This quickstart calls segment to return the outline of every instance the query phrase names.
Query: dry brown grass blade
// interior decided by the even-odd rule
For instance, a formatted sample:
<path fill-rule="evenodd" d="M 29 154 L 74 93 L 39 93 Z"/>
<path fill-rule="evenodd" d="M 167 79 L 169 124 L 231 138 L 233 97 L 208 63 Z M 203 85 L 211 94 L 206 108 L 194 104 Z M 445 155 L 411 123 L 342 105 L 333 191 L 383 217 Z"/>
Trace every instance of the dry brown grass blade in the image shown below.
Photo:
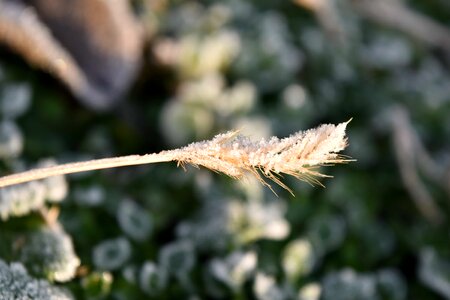
<path fill-rule="evenodd" d="M 325 166 L 352 161 L 348 157 L 338 154 L 348 145 L 345 130 L 349 121 L 337 125 L 327 124 L 305 131 L 300 131 L 288 137 L 280 139 L 276 137 L 266 140 L 252 141 L 247 137 L 240 135 L 238 131 L 232 131 L 217 135 L 213 139 L 194 143 L 178 149 L 140 156 L 136 155 L 95 160 L 65 164 L 49 167 L 36 169 L 0 178 L 0 187 L 41 179 L 52 176 L 117 167 L 162 162 L 175 161 L 182 167 L 186 164 L 197 166 L 202 166 L 216 172 L 223 173 L 235 179 L 240 179 L 246 174 L 252 174 L 263 184 L 272 189 L 264 178 L 269 179 L 292 193 L 290 189 L 282 181 L 283 173 L 313 184 L 320 184 L 318 178 L 327 176 L 318 172 L 316 169 L 321 166 Z"/>

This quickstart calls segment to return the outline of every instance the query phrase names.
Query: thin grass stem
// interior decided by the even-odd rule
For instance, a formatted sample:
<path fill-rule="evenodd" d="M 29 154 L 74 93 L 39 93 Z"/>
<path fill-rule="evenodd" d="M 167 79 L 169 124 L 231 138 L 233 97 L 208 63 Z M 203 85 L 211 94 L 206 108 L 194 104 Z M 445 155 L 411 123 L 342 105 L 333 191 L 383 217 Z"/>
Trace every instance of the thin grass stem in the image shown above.
<path fill-rule="evenodd" d="M 126 166 L 175 161 L 180 165 L 190 164 L 196 166 L 202 166 L 214 171 L 223 173 L 235 179 L 240 179 L 246 174 L 251 174 L 259 179 L 261 183 L 271 188 L 264 178 L 268 178 L 292 193 L 290 189 L 282 182 L 283 173 L 311 183 L 321 184 L 317 178 L 328 177 L 316 171 L 318 167 L 353 161 L 346 156 L 338 154 L 348 145 L 345 130 L 349 121 L 337 125 L 327 124 L 305 131 L 300 131 L 288 137 L 280 139 L 274 136 L 268 140 L 252 141 L 247 137 L 240 135 L 238 131 L 232 131 L 217 135 L 213 139 L 194 143 L 178 149 L 153 154 L 124 156 L 71 163 L 39 168 L 24 172 L 10 175 L 0 178 L 0 188 L 12 185 L 59 175 Z"/>

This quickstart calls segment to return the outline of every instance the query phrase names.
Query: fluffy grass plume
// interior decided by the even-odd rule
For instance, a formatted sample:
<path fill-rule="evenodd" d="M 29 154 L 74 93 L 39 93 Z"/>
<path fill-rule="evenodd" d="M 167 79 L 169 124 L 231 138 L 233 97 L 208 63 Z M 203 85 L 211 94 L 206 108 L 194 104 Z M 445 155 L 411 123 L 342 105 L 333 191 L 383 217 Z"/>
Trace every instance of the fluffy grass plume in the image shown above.
<path fill-rule="evenodd" d="M 153 154 L 142 155 L 134 155 L 72 163 L 40 168 L 7 176 L 0 178 L 0 187 L 7 186 L 57 175 L 117 167 L 162 162 L 176 161 L 181 166 L 188 164 L 205 167 L 214 171 L 223 173 L 236 179 L 241 179 L 244 175 L 249 173 L 255 175 L 264 185 L 271 187 L 263 178 L 268 178 L 292 193 L 290 189 L 281 181 L 283 174 L 290 175 L 313 184 L 320 184 L 318 178 L 328 176 L 318 172 L 319 167 L 352 161 L 339 153 L 349 144 L 345 135 L 346 127 L 349 121 L 337 125 L 325 124 L 313 129 L 297 132 L 286 138 L 273 137 L 268 140 L 251 141 L 248 137 L 240 135 L 238 131 L 230 131 L 216 136 L 210 140 L 193 143 L 181 148 Z"/>

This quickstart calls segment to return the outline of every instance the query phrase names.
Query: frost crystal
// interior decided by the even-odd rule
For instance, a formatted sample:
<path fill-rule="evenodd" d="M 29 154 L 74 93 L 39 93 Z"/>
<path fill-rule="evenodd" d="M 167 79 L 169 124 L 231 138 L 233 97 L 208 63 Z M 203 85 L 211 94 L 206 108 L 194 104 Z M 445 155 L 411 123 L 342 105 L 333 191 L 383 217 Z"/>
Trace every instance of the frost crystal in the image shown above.
<path fill-rule="evenodd" d="M 42 276 L 46 276 L 49 280 L 62 282 L 67 281 L 73 278 L 80 261 L 76 254 L 75 254 L 71 238 L 62 229 L 56 228 L 43 228 L 37 231 L 30 232 L 26 235 L 24 244 L 19 251 L 20 260 L 27 266 L 32 273 Z"/>
<path fill-rule="evenodd" d="M 47 281 L 35 279 L 29 276 L 24 266 L 20 263 L 12 263 L 8 266 L 4 261 L 0 260 L 0 299 L 19 299 L 50 300 L 69 300 L 74 299 L 68 291 L 64 289 L 50 285 Z"/>
<path fill-rule="evenodd" d="M 264 180 L 263 176 L 272 180 L 284 188 L 291 191 L 280 179 L 283 173 L 311 183 L 320 183 L 315 177 L 327 177 L 315 170 L 320 166 L 350 161 L 337 153 L 347 147 L 347 139 L 344 134 L 348 122 L 337 125 L 327 124 L 303 132 L 301 131 L 282 139 L 274 137 L 268 140 L 252 141 L 247 137 L 239 135 L 237 131 L 232 131 L 218 135 L 210 140 L 193 143 L 185 147 L 171 151 L 174 158 L 181 165 L 188 163 L 195 165 L 200 165 L 215 171 L 224 173 L 234 178 L 242 178 L 246 173 L 250 173 L 257 177 L 262 183 L 270 187 Z"/>

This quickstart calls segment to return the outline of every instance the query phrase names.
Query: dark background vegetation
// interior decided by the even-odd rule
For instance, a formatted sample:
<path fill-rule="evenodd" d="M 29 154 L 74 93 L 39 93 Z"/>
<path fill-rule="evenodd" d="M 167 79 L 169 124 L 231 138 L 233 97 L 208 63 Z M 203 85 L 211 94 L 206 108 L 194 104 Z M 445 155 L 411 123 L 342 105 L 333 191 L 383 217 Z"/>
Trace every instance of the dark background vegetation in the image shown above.
<path fill-rule="evenodd" d="M 111 56 L 109 63 L 69 47 L 56 36 L 51 42 L 73 57 L 87 82 L 93 82 L 88 91 L 53 71 L 52 52 L 43 47 L 41 63 L 31 62 L 27 51 L 17 50 L 14 43 L 0 35 L 0 98 L 2 110 L 0 141 L 3 174 L 31 167 L 48 156 L 59 162 L 120 155 L 149 153 L 180 146 L 238 127 L 255 138 L 273 135 L 283 136 L 324 123 L 339 123 L 353 118 L 347 129 L 350 144 L 345 153 L 357 161 L 321 170 L 335 177 L 323 180 L 326 189 L 286 178 L 296 197 L 276 187 L 279 198 L 250 179 L 239 182 L 207 171 L 188 168 L 187 173 L 171 164 L 131 167 L 68 176 L 69 190 L 63 202 L 44 204 L 49 208 L 59 207 L 58 227 L 73 240 L 74 252 L 81 262 L 72 279 L 58 280 L 32 266 L 42 264 L 47 254 L 38 252 L 36 262 L 3 245 L 1 259 L 22 262 L 32 277 L 45 278 L 70 290 L 76 299 L 442 299 L 450 299 L 450 117 L 450 7 L 446 0 L 406 0 L 190 1 L 135 1 L 127 4 L 139 29 L 136 51 L 122 52 L 120 38 L 109 48 L 94 49 L 98 56 Z M 35 207 L 21 217 L 10 211 L 0 224 L 0 244 L 11 243 L 45 228 L 43 212 Z M 70 37 L 88 44 L 101 34 L 92 26 L 92 35 Z M 90 68 L 108 68 L 100 76 L 106 85 L 93 81 Z M 65 21 L 47 22 L 43 17 L 39 25 L 51 32 Z M 11 148 L 17 134 L 22 135 L 23 150 Z M 9 107 L 23 102 L 23 112 L 11 115 Z M 64 252 L 54 257 L 60 269 L 65 269 Z M 39 8 L 39 1 L 25 1 L 24 6 Z M 16 125 L 18 132 L 11 133 L 4 123 Z M 135 28 L 124 21 L 124 33 Z M 83 66 L 79 57 L 89 61 L 90 69 Z M 124 85 L 113 83 L 115 74 Z M 9 199 L 0 199 L 0 209 Z"/>

